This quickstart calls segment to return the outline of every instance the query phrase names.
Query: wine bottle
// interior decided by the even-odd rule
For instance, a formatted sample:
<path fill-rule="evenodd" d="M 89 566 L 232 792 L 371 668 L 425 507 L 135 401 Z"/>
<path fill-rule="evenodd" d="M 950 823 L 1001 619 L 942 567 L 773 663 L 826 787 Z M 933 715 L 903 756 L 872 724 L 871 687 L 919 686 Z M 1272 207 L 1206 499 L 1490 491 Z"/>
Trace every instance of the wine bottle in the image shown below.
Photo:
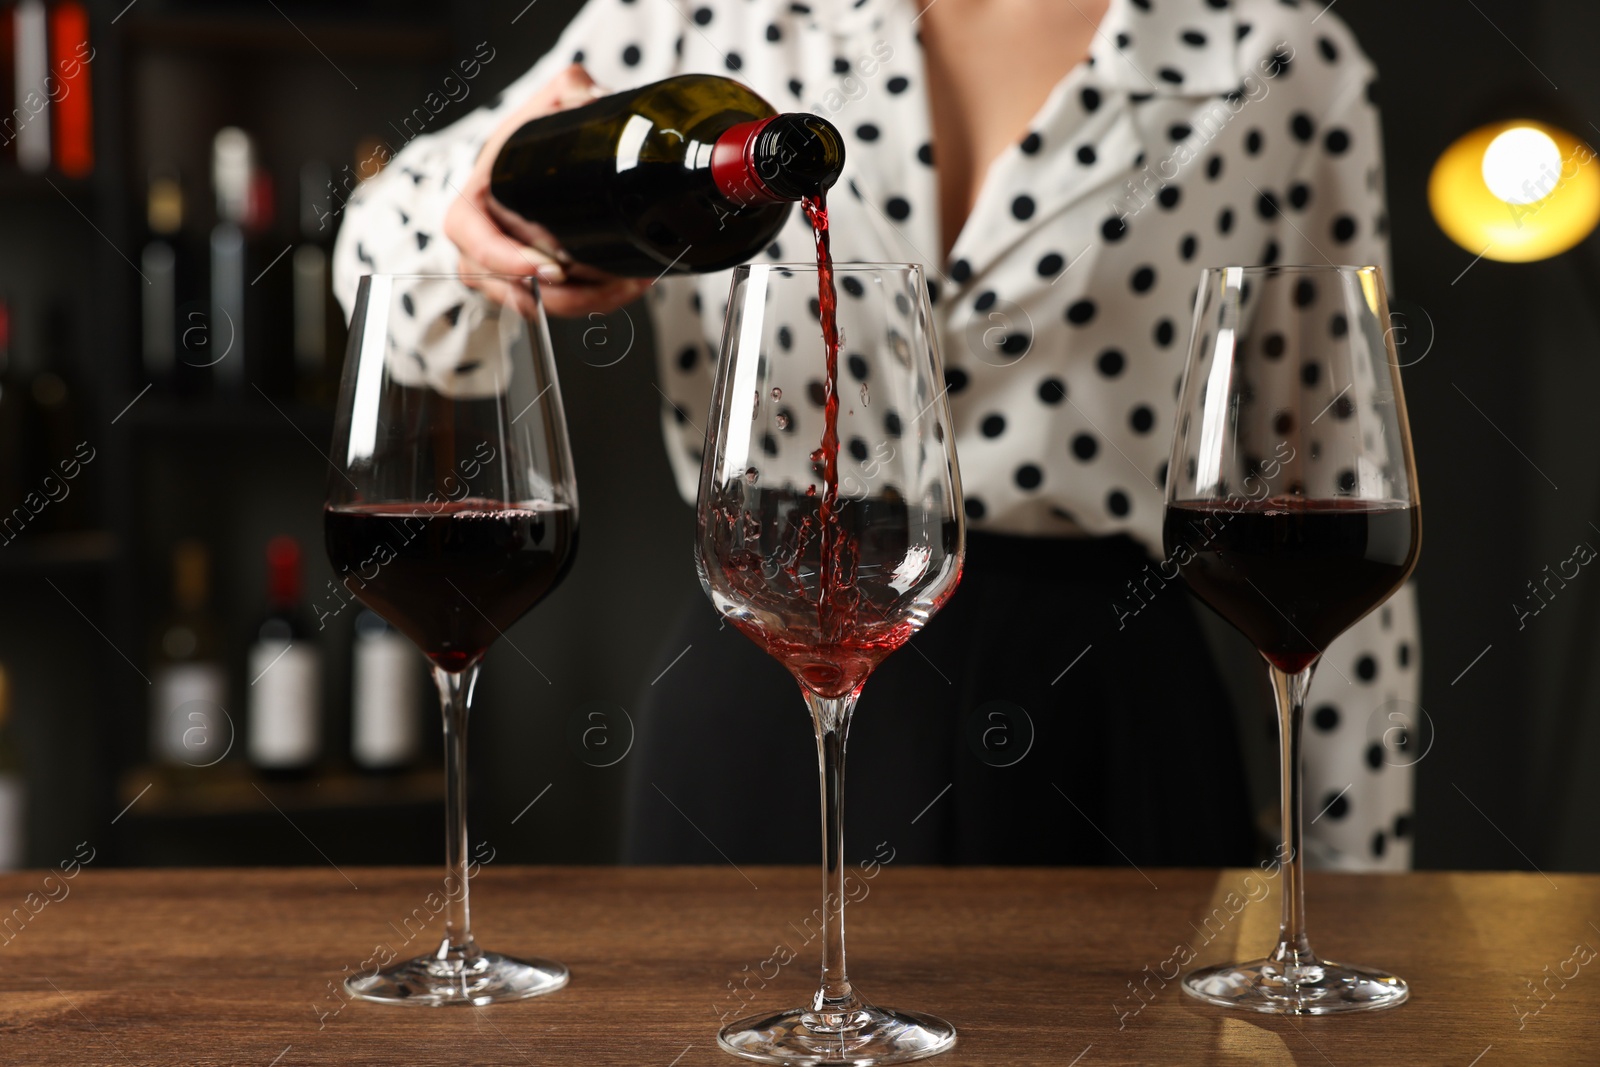
<path fill-rule="evenodd" d="M 141 254 L 141 272 L 148 282 L 141 290 L 141 343 L 142 365 L 145 376 L 162 387 L 179 387 L 179 370 L 177 363 L 179 270 L 178 265 L 178 245 L 183 223 L 184 207 L 182 187 L 177 172 L 158 171 L 151 174 L 147 191 L 146 224 L 150 237 Z"/>
<path fill-rule="evenodd" d="M 210 611 L 210 561 L 208 548 L 198 540 L 184 540 L 174 546 L 172 561 L 172 605 L 168 617 L 156 633 L 151 680 L 151 758 L 158 763 L 174 766 L 206 767 L 220 760 L 231 746 L 233 733 L 224 705 L 227 698 L 227 675 L 221 662 L 218 629 Z"/>
<path fill-rule="evenodd" d="M 18 523 L 8 512 L 19 505 L 28 489 L 31 472 L 28 444 L 36 438 L 30 431 L 29 422 L 30 409 L 23 386 L 23 380 L 13 359 L 11 306 L 4 294 L 0 294 L 0 544 L 7 543 L 19 533 Z"/>
<path fill-rule="evenodd" d="M 15 90 L 17 106 L 12 115 L 17 124 L 16 147 L 18 165 L 26 172 L 41 173 L 49 168 L 51 158 L 50 133 L 51 114 L 46 80 L 49 75 L 47 13 L 42 0 L 19 0 L 14 9 L 15 61 Z"/>
<path fill-rule="evenodd" d="M 83 406 L 77 380 L 74 338 L 75 317 L 69 304 L 58 300 L 45 303 L 43 358 L 36 361 L 36 369 L 30 379 L 29 394 L 33 406 L 32 425 L 38 467 L 34 473 L 50 502 L 36 521 L 41 533 L 65 533 L 91 528 L 95 518 L 95 494 L 92 488 L 99 469 L 71 462 L 87 438 Z M 71 478 L 62 477 L 68 469 L 75 472 Z"/>
<path fill-rule="evenodd" d="M 9 672 L 0 664 L 0 871 L 10 871 L 24 867 L 26 860 L 26 840 L 25 819 L 27 803 L 27 788 L 12 719 L 12 688 Z"/>
<path fill-rule="evenodd" d="M 53 107 L 55 112 L 54 131 L 56 168 L 67 178 L 81 179 L 89 177 L 94 167 L 93 116 L 90 75 L 87 60 L 94 54 L 89 42 L 89 16 L 84 4 L 76 0 L 57 0 L 50 11 L 50 41 L 52 49 L 52 74 L 58 83 Z"/>
<path fill-rule="evenodd" d="M 352 756 L 358 765 L 370 771 L 401 770 L 415 761 L 419 747 L 420 693 L 419 656 L 414 645 L 376 613 L 363 609 L 355 618 L 352 651 Z"/>
<path fill-rule="evenodd" d="M 320 649 L 312 642 L 302 616 L 302 554 L 297 540 L 281 535 L 269 541 L 266 552 L 268 572 L 268 612 L 249 651 L 247 669 L 250 675 L 248 752 L 251 762 L 264 771 L 291 774 L 307 771 L 318 759 L 322 745 L 322 678 Z"/>
<path fill-rule="evenodd" d="M 16 165 L 16 141 L 20 116 L 18 109 L 16 57 L 16 43 L 14 9 L 7 5 L 0 5 L 0 169 L 8 169 Z"/>
<path fill-rule="evenodd" d="M 302 400 L 321 405 L 331 404 L 337 392 L 343 322 L 331 293 L 329 247 L 333 237 L 331 221 L 332 206 L 327 190 L 332 177 L 326 163 L 311 160 L 301 167 L 299 225 L 301 240 L 294 252 L 292 262 L 293 339 L 296 391 Z"/>
<path fill-rule="evenodd" d="M 212 178 L 217 207 L 217 222 L 210 235 L 210 313 L 206 328 L 206 360 L 219 387 L 225 391 L 243 390 L 246 381 L 247 327 L 254 325 L 247 320 L 246 236 L 245 227 L 251 211 L 251 190 L 254 167 L 254 146 L 248 134 L 236 127 L 220 129 L 213 141 Z"/>
<path fill-rule="evenodd" d="M 549 232 L 576 261 L 614 274 L 640 277 L 721 270 L 746 261 L 767 245 L 783 225 L 797 199 L 825 192 L 839 177 L 844 163 L 843 139 L 827 120 L 805 113 L 780 113 L 738 81 L 710 75 L 682 75 L 530 121 L 515 131 L 496 157 L 491 176 L 492 211 L 514 236 L 530 222 Z"/>

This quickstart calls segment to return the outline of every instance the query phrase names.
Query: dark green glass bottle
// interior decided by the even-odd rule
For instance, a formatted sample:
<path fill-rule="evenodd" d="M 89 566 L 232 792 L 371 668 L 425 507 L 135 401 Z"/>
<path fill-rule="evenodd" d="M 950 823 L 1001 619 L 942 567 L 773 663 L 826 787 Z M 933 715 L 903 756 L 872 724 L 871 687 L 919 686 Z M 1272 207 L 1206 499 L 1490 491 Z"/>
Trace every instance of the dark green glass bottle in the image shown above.
<path fill-rule="evenodd" d="M 547 229 L 575 261 L 618 275 L 642 277 L 721 270 L 747 261 L 765 247 L 784 224 L 795 201 L 824 193 L 839 178 L 845 158 L 842 137 L 828 121 L 807 113 L 779 113 L 743 84 L 713 75 L 683 75 L 603 98 L 587 105 L 532 120 L 515 132 L 498 154 L 490 177 L 493 209 L 514 233 L 522 220 Z"/>

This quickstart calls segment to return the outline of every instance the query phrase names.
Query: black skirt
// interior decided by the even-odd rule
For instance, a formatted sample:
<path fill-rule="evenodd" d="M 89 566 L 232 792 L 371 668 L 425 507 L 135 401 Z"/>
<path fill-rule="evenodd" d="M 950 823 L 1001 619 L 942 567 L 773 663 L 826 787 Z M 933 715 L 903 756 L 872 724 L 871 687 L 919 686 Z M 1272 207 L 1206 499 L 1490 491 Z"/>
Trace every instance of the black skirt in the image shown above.
<path fill-rule="evenodd" d="M 896 863 L 1239 866 L 1253 861 L 1253 832 L 1234 714 L 1181 580 L 1163 583 L 1154 561 L 1129 537 L 1065 540 L 972 534 L 963 582 L 941 612 L 905 647 L 890 655 L 865 685 L 848 738 L 845 820 L 846 858 L 851 861 L 893 853 Z M 684 606 L 662 661 L 689 645 L 695 654 L 660 677 L 639 699 L 623 858 L 635 863 L 807 863 L 821 855 L 816 741 L 798 685 L 785 669 L 701 601 Z"/>

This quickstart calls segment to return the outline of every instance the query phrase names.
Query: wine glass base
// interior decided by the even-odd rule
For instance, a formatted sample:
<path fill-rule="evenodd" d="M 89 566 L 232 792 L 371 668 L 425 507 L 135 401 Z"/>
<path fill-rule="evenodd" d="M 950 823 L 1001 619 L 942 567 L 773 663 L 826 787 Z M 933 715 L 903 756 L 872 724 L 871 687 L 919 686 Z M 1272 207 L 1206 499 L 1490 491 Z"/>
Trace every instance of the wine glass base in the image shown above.
<path fill-rule="evenodd" d="M 813 1065 L 849 1065 L 853 1067 L 910 1062 L 933 1056 L 953 1048 L 957 1033 L 950 1023 L 931 1015 L 866 1006 L 850 1014 L 846 1028 L 835 1032 L 819 1030 L 807 1025 L 807 1018 L 816 1019 L 813 1009 L 801 1008 L 774 1014 L 751 1016 L 727 1024 L 717 1036 L 720 1048 L 735 1055 L 760 1062 L 805 1067 Z"/>
<path fill-rule="evenodd" d="M 371 975 L 361 975 L 345 979 L 345 989 L 357 998 L 380 1003 L 430 1006 L 479 1005 L 530 998 L 556 991 L 566 985 L 570 976 L 565 966 L 552 961 L 537 959 L 526 960 L 507 957 L 491 952 L 482 952 L 469 960 L 455 959 L 440 960 L 432 956 L 417 957 Z"/>
<path fill-rule="evenodd" d="M 1262 959 L 1243 964 L 1218 966 L 1195 971 L 1183 978 L 1182 987 L 1187 994 L 1213 1005 L 1272 1014 L 1318 1015 L 1377 1010 L 1398 1006 L 1407 1000 L 1410 991 L 1404 980 L 1374 969 L 1323 961 L 1291 968 L 1272 960 Z"/>

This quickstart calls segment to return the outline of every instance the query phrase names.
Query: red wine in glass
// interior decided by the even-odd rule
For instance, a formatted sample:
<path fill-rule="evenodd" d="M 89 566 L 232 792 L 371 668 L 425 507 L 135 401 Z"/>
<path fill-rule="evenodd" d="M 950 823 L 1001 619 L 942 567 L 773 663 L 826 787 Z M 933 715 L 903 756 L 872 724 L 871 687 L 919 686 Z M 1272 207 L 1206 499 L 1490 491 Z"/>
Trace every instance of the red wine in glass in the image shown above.
<path fill-rule="evenodd" d="M 1271 1014 L 1322 1015 L 1396 1007 L 1408 1000 L 1409 985 L 1386 971 L 1319 958 L 1306 933 L 1302 743 L 1305 704 L 1318 663 L 1334 640 L 1399 589 L 1416 562 L 1420 546 L 1420 504 L 1399 366 L 1394 350 L 1382 274 L 1375 266 L 1215 267 L 1202 272 L 1167 477 L 1163 538 L 1168 557 L 1195 595 L 1245 635 L 1266 660 L 1279 722 L 1282 917 L 1278 942 L 1264 958 L 1201 968 L 1181 980 L 1185 993 L 1214 1005 Z"/>
<path fill-rule="evenodd" d="M 436 666 L 455 673 L 480 659 L 494 641 L 558 585 L 572 563 L 577 541 L 577 524 L 569 508 L 554 504 L 512 506 L 478 498 L 429 504 L 358 504 L 325 508 L 325 533 L 328 556 L 338 573 L 353 577 L 358 598 L 409 637 Z"/>
<path fill-rule="evenodd" d="M 1182 543 L 1196 555 L 1182 567 L 1182 575 L 1196 595 L 1242 632 L 1270 662 L 1292 675 L 1307 667 L 1342 632 L 1397 590 L 1411 568 L 1420 539 L 1419 510 L 1403 502 L 1346 498 L 1312 499 L 1285 496 L 1223 504 L 1179 503 L 1166 509 L 1163 538 L 1170 552 Z"/>
<path fill-rule="evenodd" d="M 562 401 L 536 282 L 526 277 L 368 274 L 358 285 L 336 419 L 324 519 L 326 549 L 345 589 L 401 631 L 429 658 L 440 699 L 445 753 L 445 861 L 437 939 L 423 954 L 347 976 L 344 988 L 355 997 L 387 1004 L 476 1006 L 537 996 L 562 988 L 570 975 L 560 963 L 534 957 L 512 957 L 484 949 L 472 934 L 469 884 L 476 865 L 468 859 L 466 724 L 482 660 L 488 648 L 557 585 L 573 561 L 578 533 L 578 497 Z"/>
<path fill-rule="evenodd" d="M 741 493 L 741 506 L 718 511 L 723 528 L 710 530 L 727 587 L 748 609 L 729 616 L 734 625 L 781 662 L 806 690 L 834 700 L 858 692 L 877 665 L 911 637 L 951 596 L 958 582 L 949 580 L 926 598 L 919 588 L 935 559 L 958 554 L 961 535 L 954 517 L 879 498 L 852 499 L 823 518 L 823 497 L 759 488 Z M 757 530 L 790 531 L 786 544 L 744 536 Z M 875 559 L 895 560 L 895 567 L 872 566 Z M 857 569 L 864 554 L 868 565 Z"/>

